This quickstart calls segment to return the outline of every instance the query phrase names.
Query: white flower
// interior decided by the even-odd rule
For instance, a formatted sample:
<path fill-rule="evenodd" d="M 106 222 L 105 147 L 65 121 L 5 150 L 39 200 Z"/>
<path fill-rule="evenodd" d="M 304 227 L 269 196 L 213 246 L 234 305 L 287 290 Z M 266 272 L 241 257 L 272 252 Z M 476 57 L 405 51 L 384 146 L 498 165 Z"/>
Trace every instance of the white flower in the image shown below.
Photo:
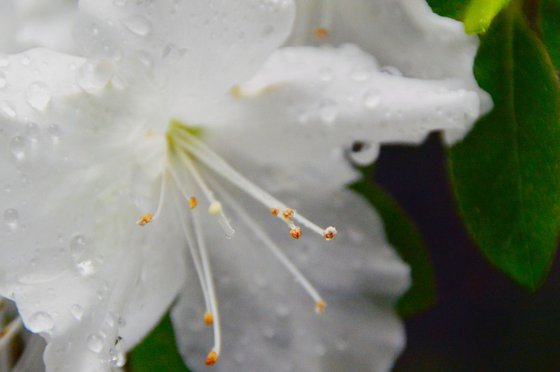
<path fill-rule="evenodd" d="M 416 141 L 432 129 L 465 128 L 479 115 L 479 95 L 454 81 L 409 79 L 381 72 L 375 60 L 355 47 L 275 49 L 288 37 L 295 10 L 290 0 L 182 1 L 139 1 L 81 0 L 77 43 L 87 59 L 39 48 L 0 59 L 0 138 L 4 150 L 0 159 L 3 189 L 0 193 L 4 222 L 0 235 L 0 294 L 14 300 L 26 326 L 49 341 L 44 356 L 48 371 L 106 370 L 124 363 L 124 353 L 145 336 L 180 293 L 172 314 L 181 351 L 195 370 L 219 357 L 218 370 L 388 370 L 405 343 L 402 327 L 391 308 L 408 283 L 408 271 L 385 242 L 380 221 L 363 200 L 343 188 L 356 174 L 347 157 L 364 164 L 374 159 L 379 142 Z"/>

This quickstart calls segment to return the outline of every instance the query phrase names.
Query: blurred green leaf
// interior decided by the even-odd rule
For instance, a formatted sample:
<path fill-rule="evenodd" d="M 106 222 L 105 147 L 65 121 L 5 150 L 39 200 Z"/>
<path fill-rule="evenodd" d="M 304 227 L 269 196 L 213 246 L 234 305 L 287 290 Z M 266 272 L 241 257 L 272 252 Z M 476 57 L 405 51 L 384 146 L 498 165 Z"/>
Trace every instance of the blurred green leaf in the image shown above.
<path fill-rule="evenodd" d="M 469 0 L 428 0 L 428 2 L 434 12 L 442 16 L 453 18 L 458 20 L 462 20 L 464 12 Z"/>
<path fill-rule="evenodd" d="M 170 318 L 167 314 L 159 324 L 132 352 L 129 356 L 129 360 L 128 367 L 131 372 L 151 372 L 155 371 L 178 372 L 189 372 L 177 350 L 173 329 Z"/>
<path fill-rule="evenodd" d="M 540 13 L 539 17 L 543 40 L 547 47 L 551 58 L 557 69 L 560 70 L 560 0 L 541 0 L 540 5 Z"/>
<path fill-rule="evenodd" d="M 531 289 L 538 288 L 547 275 L 556 249 L 560 223 L 560 94 L 552 65 L 542 44 L 525 23 L 518 3 L 514 3 L 497 17 L 482 42 L 475 64 L 475 74 L 481 87 L 493 96 L 495 107 L 491 113 L 480 120 L 466 138 L 450 150 L 450 169 L 453 186 L 463 219 L 473 238 L 490 261 L 517 282 Z"/>
<path fill-rule="evenodd" d="M 509 4 L 510 0 L 471 0 L 466 10 L 464 18 L 465 29 L 467 33 L 476 34 L 486 32 L 493 20 L 504 7 Z"/>
<path fill-rule="evenodd" d="M 375 208 L 383 220 L 387 237 L 390 243 L 397 251 L 400 256 L 411 268 L 412 284 L 408 291 L 400 298 L 397 304 L 397 312 L 403 317 L 408 317 L 430 308 L 436 301 L 437 294 L 432 266 L 423 240 L 414 223 L 399 206 L 396 201 L 379 186 L 368 180 L 368 176 L 361 181 L 356 183 L 351 188 L 364 196 Z"/>

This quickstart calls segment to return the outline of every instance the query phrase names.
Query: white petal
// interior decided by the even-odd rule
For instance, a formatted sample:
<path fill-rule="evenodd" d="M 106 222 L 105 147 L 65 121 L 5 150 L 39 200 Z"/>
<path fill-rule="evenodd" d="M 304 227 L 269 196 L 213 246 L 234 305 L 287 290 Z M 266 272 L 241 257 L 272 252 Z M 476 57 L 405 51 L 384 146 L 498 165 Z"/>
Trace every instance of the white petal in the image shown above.
<path fill-rule="evenodd" d="M 343 2 L 335 0 L 297 0 L 297 19 L 290 42 L 294 44 L 318 44 L 327 42 L 333 44 L 353 43 L 375 56 L 382 64 L 396 67 L 407 76 L 430 79 L 459 78 L 476 86 L 472 73 L 472 67 L 479 40 L 474 36 L 469 36 L 464 32 L 463 24 L 448 18 L 441 17 L 433 13 L 425 0 L 352 0 Z M 329 36 L 322 40 L 315 38 L 313 30 L 319 27 L 326 27 Z"/>
<path fill-rule="evenodd" d="M 339 234 L 334 241 L 328 242 L 308 232 L 298 241 L 292 241 L 283 225 L 274 218 L 254 215 L 263 226 L 251 226 L 252 230 L 265 227 L 284 252 L 290 256 L 322 294 L 328 304 L 327 310 L 321 315 L 315 314 L 313 302 L 280 263 L 241 221 L 237 219 L 238 233 L 231 241 L 217 239 L 221 234 L 207 234 L 218 289 L 224 340 L 222 355 L 214 368 L 218 371 L 328 371 L 339 370 L 388 371 L 405 343 L 402 326 L 393 311 L 394 302 L 408 284 L 408 270 L 395 255 L 385 241 L 381 222 L 365 201 L 348 191 L 324 192 L 321 185 L 314 184 L 293 196 L 283 195 L 304 214 L 337 224 Z M 203 326 L 201 315 L 204 311 L 201 296 L 192 279 L 186 283 L 184 291 L 172 314 L 179 345 L 188 365 L 195 370 L 203 370 L 202 362 L 212 345 L 211 330 Z"/>
<path fill-rule="evenodd" d="M 34 332 L 40 332 L 49 342 L 45 356 L 48 370 L 81 371 L 97 367 L 101 370 L 109 370 L 109 350 L 119 334 L 124 338 L 124 348 L 131 347 L 153 327 L 175 296 L 184 274 L 182 255 L 182 233 L 174 218 L 173 206 L 169 202 L 160 218 L 145 228 L 135 225 L 139 214 L 154 210 L 155 206 L 144 203 L 144 199 L 156 200 L 166 145 L 162 138 L 147 136 L 141 127 L 141 118 L 131 116 L 133 102 L 126 92 L 113 89 L 110 82 L 96 94 L 88 94 L 78 85 L 85 60 L 45 50 L 32 50 L 6 59 L 1 71 L 7 83 L 0 91 L 0 171 L 2 178 L 0 197 L 3 219 L 0 229 L 0 294 L 14 300 L 27 327 Z M 120 316 L 127 320 L 126 327 L 119 329 L 117 320 Z"/>
<path fill-rule="evenodd" d="M 222 124 L 206 128 L 207 140 L 227 158 L 237 159 L 241 156 L 274 167 L 281 166 L 292 171 L 291 179 L 320 178 L 326 187 L 340 185 L 352 179 L 353 173 L 347 162 L 347 152 L 355 141 L 367 142 L 369 155 L 360 163 L 372 162 L 377 155 L 379 145 L 385 143 L 416 143 L 422 141 L 430 131 L 451 129 L 464 130 L 469 128 L 480 113 L 480 99 L 477 91 L 466 90 L 462 81 L 457 79 L 425 80 L 404 77 L 380 71 L 377 62 L 369 55 L 350 45 L 337 48 L 315 48 L 311 47 L 285 48 L 276 52 L 253 79 L 241 87 L 241 97 L 215 114 L 208 122 Z"/>
<path fill-rule="evenodd" d="M 93 57 L 134 58 L 154 66 L 158 82 L 163 88 L 161 94 L 168 94 L 168 100 L 179 106 L 185 106 L 185 100 L 200 96 L 213 98 L 223 93 L 233 85 L 250 77 L 269 54 L 285 40 L 289 33 L 293 19 L 294 7 L 292 0 L 245 0 L 229 1 L 191 0 L 179 2 L 170 0 L 157 1 L 157 6 L 151 2 L 143 2 L 103 0 L 86 0 L 80 2 L 80 8 L 84 17 L 79 33 L 86 56 Z"/>
<path fill-rule="evenodd" d="M 60 51 L 74 51 L 74 43 L 72 37 L 73 26 L 77 8 L 77 0 L 54 0 L 50 1 L 36 0 L 8 0 L 2 2 L 0 13 L 2 32 L 0 38 L 0 50 L 4 52 L 19 52 L 34 47 L 46 47 Z"/>

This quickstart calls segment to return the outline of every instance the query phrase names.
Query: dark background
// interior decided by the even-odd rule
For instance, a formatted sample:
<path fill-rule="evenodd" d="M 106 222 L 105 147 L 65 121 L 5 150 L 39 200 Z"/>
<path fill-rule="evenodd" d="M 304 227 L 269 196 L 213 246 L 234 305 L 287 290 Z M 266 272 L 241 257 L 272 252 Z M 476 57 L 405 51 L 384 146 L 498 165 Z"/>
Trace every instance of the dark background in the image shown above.
<path fill-rule="evenodd" d="M 433 134 L 421 147 L 385 146 L 376 164 L 375 180 L 400 203 L 416 223 L 425 240 L 435 270 L 438 293 L 437 303 L 427 311 L 406 320 L 407 347 L 396 364 L 395 371 L 560 371 L 560 263 L 556 259 L 549 277 L 543 287 L 534 294 L 510 281 L 487 262 L 470 239 L 458 216 L 448 179 L 445 152 L 437 134 Z"/>

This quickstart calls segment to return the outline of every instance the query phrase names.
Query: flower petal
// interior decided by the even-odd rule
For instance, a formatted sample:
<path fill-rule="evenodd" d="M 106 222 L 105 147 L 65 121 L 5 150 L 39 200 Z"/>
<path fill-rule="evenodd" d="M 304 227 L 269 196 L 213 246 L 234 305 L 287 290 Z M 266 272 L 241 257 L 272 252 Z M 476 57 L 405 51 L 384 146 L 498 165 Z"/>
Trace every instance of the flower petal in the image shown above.
<path fill-rule="evenodd" d="M 158 1 L 157 6 L 150 2 L 99 0 L 84 0 L 79 3 L 83 18 L 79 32 L 85 56 L 93 57 L 136 58 L 154 66 L 158 81 L 163 88 L 161 94 L 167 94 L 169 99 L 183 105 L 186 99 L 192 96 L 214 97 L 225 92 L 232 86 L 250 77 L 273 50 L 285 40 L 289 33 L 293 19 L 294 7 L 292 0 L 240 0 L 236 1 L 192 0 L 180 2 L 168 0 Z"/>
<path fill-rule="evenodd" d="M 1 52 L 19 52 L 34 47 L 46 47 L 60 51 L 74 51 L 74 43 L 72 37 L 72 31 L 77 9 L 77 0 L 54 0 L 50 1 L 34 0 L 8 0 L 2 2 L 0 10 L 1 27 L 0 48 Z"/>
<path fill-rule="evenodd" d="M 27 328 L 45 337 L 49 343 L 45 356 L 47 370 L 78 371 L 95 368 L 108 371 L 118 335 L 124 338 L 123 351 L 135 344 L 154 326 L 176 295 L 184 274 L 182 255 L 183 234 L 174 217 L 173 205 L 167 199 L 163 215 L 143 229 L 135 224 L 138 216 L 156 207 L 145 203 L 144 199 L 158 200 L 160 171 L 165 152 L 164 139 L 145 134 L 138 125 L 140 119 L 129 115 L 135 110 L 128 94 L 111 86 L 110 82 L 96 94 L 87 93 L 80 86 L 80 77 L 86 60 L 45 50 L 37 49 L 3 59 L 1 70 L 5 83 L 0 92 L 0 169 L 3 185 L 0 202 L 3 207 L 3 223 L 0 227 L 0 294 L 15 301 Z M 127 325 L 119 324 L 118 318 L 125 318 Z"/>
<path fill-rule="evenodd" d="M 337 223 L 339 234 L 333 242 L 326 242 L 320 237 L 305 234 L 298 242 L 291 240 L 281 223 L 275 226 L 276 219 L 255 218 L 261 225 L 241 226 L 233 239 L 227 242 L 218 238 L 220 234 L 207 233 L 218 289 L 224 342 L 222 355 L 214 368 L 218 371 L 246 370 L 257 371 L 309 371 L 346 370 L 381 371 L 389 370 L 404 344 L 403 328 L 393 311 L 394 302 L 408 284 L 408 270 L 386 243 L 381 222 L 365 201 L 349 191 L 325 192 L 321 185 L 313 184 L 304 188 L 302 193 L 283 196 L 307 216 L 316 216 L 322 220 Z M 203 359 L 211 346 L 211 330 L 203 326 L 202 315 L 204 311 L 201 294 L 192 286 L 192 278 L 184 288 L 182 295 L 172 314 L 180 349 L 188 365 L 196 370 L 202 370 Z M 256 239 L 252 230 L 266 228 L 270 235 L 319 290 L 328 304 L 326 311 L 320 315 L 315 314 L 313 301 L 261 241 Z M 243 223 L 234 217 L 237 226 Z M 240 200 L 241 205 L 251 205 Z"/>
<path fill-rule="evenodd" d="M 296 0 L 297 12 L 296 22 L 289 43 L 295 45 L 304 45 L 328 43 L 336 45 L 347 43 L 353 43 L 375 56 L 381 64 L 397 67 L 405 76 L 427 79 L 459 78 L 469 83 L 473 88 L 477 86 L 472 73 L 473 62 L 478 46 L 478 39 L 465 33 L 462 23 L 434 14 L 425 0 L 353 0 L 342 2 L 335 0 Z M 329 33 L 325 38 L 317 38 L 313 30 L 323 26 Z"/>
<path fill-rule="evenodd" d="M 227 158 L 253 159 L 265 165 L 290 168 L 293 178 L 321 178 L 325 186 L 329 184 L 335 187 L 351 180 L 354 174 L 347 161 L 349 153 L 355 143 L 362 143 L 362 153 L 350 155 L 362 164 L 372 162 L 377 156 L 379 145 L 385 143 L 418 143 L 432 130 L 453 130 L 463 131 L 469 128 L 480 113 L 480 100 L 478 91 L 467 91 L 461 79 L 425 80 L 404 77 L 380 70 L 376 60 L 356 47 L 347 45 L 336 48 L 326 47 L 322 48 L 304 47 L 281 49 L 272 56 L 254 78 L 240 88 L 237 100 L 233 98 L 229 108 L 218 111 L 207 121 L 222 124 L 206 128 L 207 140 Z M 238 146 L 227 145 L 235 142 Z"/>

